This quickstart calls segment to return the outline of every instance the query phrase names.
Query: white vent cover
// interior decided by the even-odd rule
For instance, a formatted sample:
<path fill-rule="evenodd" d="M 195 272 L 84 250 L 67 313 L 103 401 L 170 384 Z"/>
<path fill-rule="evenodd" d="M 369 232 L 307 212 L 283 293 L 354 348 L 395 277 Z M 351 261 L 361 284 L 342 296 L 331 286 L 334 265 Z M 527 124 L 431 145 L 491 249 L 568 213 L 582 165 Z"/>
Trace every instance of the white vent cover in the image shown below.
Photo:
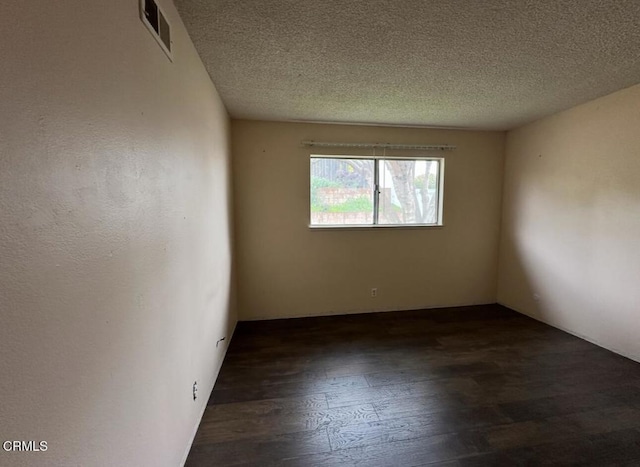
<path fill-rule="evenodd" d="M 172 60 L 172 52 L 171 29 L 164 13 L 157 4 L 155 0 L 140 0 L 140 14 L 142 22 L 144 23 L 170 60 Z"/>

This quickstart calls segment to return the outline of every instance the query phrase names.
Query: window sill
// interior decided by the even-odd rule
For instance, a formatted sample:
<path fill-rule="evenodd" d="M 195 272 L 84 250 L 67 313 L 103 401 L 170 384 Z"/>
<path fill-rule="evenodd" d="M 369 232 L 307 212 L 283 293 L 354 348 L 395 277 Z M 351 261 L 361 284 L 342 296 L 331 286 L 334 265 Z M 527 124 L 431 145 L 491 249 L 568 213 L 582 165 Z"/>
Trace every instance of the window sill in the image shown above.
<path fill-rule="evenodd" d="M 310 230 L 354 230 L 397 229 L 440 229 L 444 227 L 444 224 L 412 224 L 398 225 L 378 224 L 376 225 L 310 225 L 308 226 Z"/>

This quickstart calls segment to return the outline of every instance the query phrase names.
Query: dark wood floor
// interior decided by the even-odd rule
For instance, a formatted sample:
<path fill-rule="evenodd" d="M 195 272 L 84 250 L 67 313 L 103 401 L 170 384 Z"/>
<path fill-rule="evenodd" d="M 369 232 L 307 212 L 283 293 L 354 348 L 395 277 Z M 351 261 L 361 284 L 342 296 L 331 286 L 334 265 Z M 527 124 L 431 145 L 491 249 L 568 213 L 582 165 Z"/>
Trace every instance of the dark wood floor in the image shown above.
<path fill-rule="evenodd" d="M 318 466 L 412 466 L 423 465 L 472 466 L 559 465 L 640 466 L 640 365 L 498 305 L 447 309 L 239 323 L 188 459 L 187 466 L 267 465 Z"/>

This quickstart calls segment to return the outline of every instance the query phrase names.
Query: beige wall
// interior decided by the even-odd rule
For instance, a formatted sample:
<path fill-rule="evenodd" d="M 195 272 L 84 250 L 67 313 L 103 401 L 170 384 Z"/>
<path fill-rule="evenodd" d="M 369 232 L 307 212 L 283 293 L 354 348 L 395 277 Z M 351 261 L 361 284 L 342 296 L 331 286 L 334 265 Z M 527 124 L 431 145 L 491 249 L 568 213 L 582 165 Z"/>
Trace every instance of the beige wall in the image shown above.
<path fill-rule="evenodd" d="M 236 321 L 231 307 L 228 116 L 170 1 L 161 1 L 173 26 L 175 60 L 171 64 L 139 19 L 137 0 L 47 2 L 27 0 L 0 5 L 0 357 L 0 440 L 47 440 L 49 448 L 45 453 L 8 453 L 0 449 L 0 466 L 177 466 L 183 460 L 230 338 L 216 349 L 215 340 L 230 333 Z M 191 389 L 194 379 L 199 381 L 201 398 L 193 402 Z"/>
<path fill-rule="evenodd" d="M 263 122 L 234 120 L 232 126 L 238 269 L 239 311 L 242 319 L 256 319 L 318 315 L 379 310 L 407 309 L 495 302 L 503 161 L 503 133 Z M 353 142 L 441 143 L 457 145 L 457 150 L 446 154 L 444 206 L 444 227 L 423 229 L 312 230 L 308 229 L 309 215 L 309 153 L 322 152 L 300 146 L 302 140 Z M 378 287 L 378 298 L 370 298 L 370 287 Z"/>
<path fill-rule="evenodd" d="M 640 361 L 640 86 L 634 86 L 508 133 L 498 299 L 501 303 Z"/>

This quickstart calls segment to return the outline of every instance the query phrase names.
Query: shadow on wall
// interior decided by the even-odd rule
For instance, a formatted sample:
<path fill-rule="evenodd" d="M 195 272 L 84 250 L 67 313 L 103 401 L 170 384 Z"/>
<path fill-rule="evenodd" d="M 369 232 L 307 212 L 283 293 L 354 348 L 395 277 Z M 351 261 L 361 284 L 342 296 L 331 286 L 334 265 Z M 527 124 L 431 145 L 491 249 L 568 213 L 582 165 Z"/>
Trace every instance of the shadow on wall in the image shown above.
<path fill-rule="evenodd" d="M 189 292 L 166 284 L 175 284 L 171 265 L 182 252 L 177 248 L 167 250 L 168 241 L 166 232 L 157 231 L 154 237 L 144 236 L 133 238 L 120 250 L 92 250 L 92 254 L 71 259 L 51 248 L 49 242 L 33 240 L 30 255 L 60 268 L 46 270 L 30 267 L 15 269 L 12 276 L 17 288 L 38 283 L 45 285 L 31 295 L 31 302 L 17 313 L 7 313 L 2 321 L 14 342 L 5 342 L 17 355 L 4 355 L 7 362 L 22 362 L 4 382 L 13 398 L 11 412 L 39 414 L 37 424 L 26 416 L 22 422 L 5 426 L 13 439 L 30 439 L 47 440 L 49 449 L 40 457 L 52 459 L 70 458 L 82 451 L 82 445 L 97 443 L 92 454 L 97 459 L 116 459 L 109 451 L 114 447 L 98 440 L 128 421 L 133 427 L 141 415 L 154 418 L 159 430 L 167 437 L 192 430 L 191 425 L 180 431 L 175 427 L 186 421 L 175 401 L 182 392 L 182 384 L 165 384 L 167 380 L 184 381 L 186 389 L 199 366 L 192 363 L 194 353 L 206 346 L 209 350 L 201 358 L 212 355 L 213 345 L 221 332 L 229 332 L 231 318 L 228 313 L 211 313 L 209 318 L 196 313 L 182 314 L 175 312 L 181 309 Z M 231 306 L 229 288 L 220 287 L 206 305 L 210 308 L 223 304 L 225 311 Z M 83 280 L 59 273 L 69 261 L 82 272 Z M 135 452 L 147 441 L 142 437 L 118 448 L 123 452 Z M 153 260 L 142 264 L 134 251 L 154 251 Z M 28 462 L 33 453 L 0 453 L 0 458 L 9 455 Z M 119 278 L 109 287 L 100 286 L 104 276 Z M 185 346 L 185 334 L 199 339 Z M 203 391 L 214 382 L 202 380 L 200 384 Z M 37 319 L 37 325 L 29 325 L 32 319 Z M 149 361 L 157 361 L 158 365 L 150 366 Z M 57 299 L 52 299 L 52 290 L 56 292 Z M 23 330 L 27 325 L 29 330 L 27 336 Z"/>
<path fill-rule="evenodd" d="M 538 124 L 513 136 L 507 167 L 499 265 L 498 302 L 516 310 L 634 359 L 638 359 L 637 316 L 640 294 L 636 284 L 640 266 L 637 246 L 637 235 L 640 230 L 640 218 L 628 214 L 638 210 L 637 183 L 630 180 L 631 164 L 626 167 L 601 162 L 600 152 L 583 146 L 559 151 L 553 147 L 555 141 L 544 139 L 548 132 L 541 132 Z M 547 150 L 554 156 L 544 158 Z M 589 160 L 597 155 L 597 161 Z"/>

